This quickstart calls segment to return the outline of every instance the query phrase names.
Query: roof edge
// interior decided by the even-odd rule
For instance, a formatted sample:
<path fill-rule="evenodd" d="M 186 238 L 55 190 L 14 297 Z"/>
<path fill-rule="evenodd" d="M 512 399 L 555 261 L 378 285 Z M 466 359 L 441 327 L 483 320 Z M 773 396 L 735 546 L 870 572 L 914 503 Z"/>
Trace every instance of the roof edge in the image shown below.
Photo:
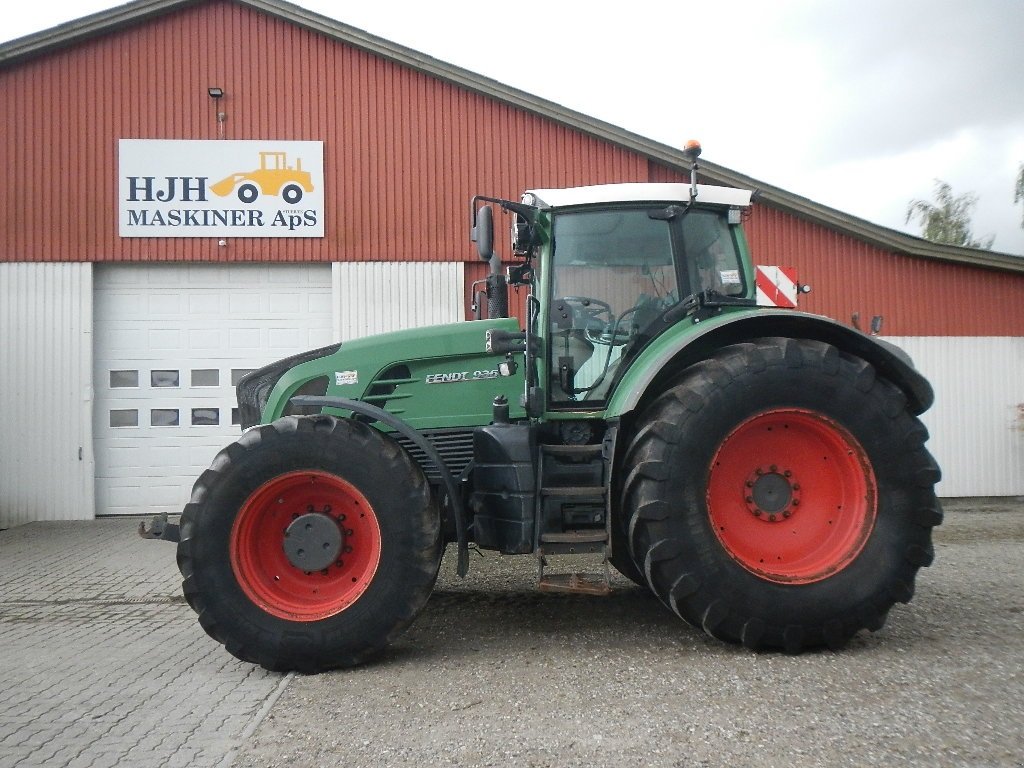
<path fill-rule="evenodd" d="M 184 7 L 196 4 L 204 0 L 137 0 L 99 12 L 12 40 L 0 46 L 0 69 L 28 59 L 114 31 Z"/>

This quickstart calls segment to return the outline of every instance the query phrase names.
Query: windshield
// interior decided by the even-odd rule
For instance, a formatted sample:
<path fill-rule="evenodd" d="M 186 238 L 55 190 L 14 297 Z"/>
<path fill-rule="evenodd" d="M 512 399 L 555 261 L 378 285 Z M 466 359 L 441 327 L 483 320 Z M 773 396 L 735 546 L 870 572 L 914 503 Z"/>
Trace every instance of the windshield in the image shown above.
<path fill-rule="evenodd" d="M 745 292 L 736 245 L 723 211 L 693 209 L 677 215 L 664 216 L 665 209 L 649 207 L 563 213 L 555 216 L 553 228 L 554 248 L 549 312 L 551 392 L 552 404 L 591 403 L 605 399 L 622 357 L 663 329 L 659 318 L 683 297 L 705 289 L 736 296 Z"/>

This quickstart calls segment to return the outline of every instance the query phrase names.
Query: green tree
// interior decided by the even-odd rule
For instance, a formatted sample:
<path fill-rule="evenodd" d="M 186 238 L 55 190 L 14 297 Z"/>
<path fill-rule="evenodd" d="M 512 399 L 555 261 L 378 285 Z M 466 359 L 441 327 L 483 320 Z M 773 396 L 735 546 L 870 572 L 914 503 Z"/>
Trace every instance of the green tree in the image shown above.
<path fill-rule="evenodd" d="M 949 184 L 936 178 L 935 185 L 934 202 L 922 200 L 911 200 L 907 208 L 905 221 L 909 223 L 913 218 L 920 224 L 923 238 L 934 242 L 959 246 L 990 249 L 994 241 L 994 236 L 980 239 L 975 239 L 971 231 L 971 215 L 978 198 L 973 192 L 955 196 Z"/>
<path fill-rule="evenodd" d="M 1024 161 L 1020 165 L 1016 181 L 1015 188 L 1014 201 L 1015 203 L 1024 201 Z M 1024 213 L 1022 213 L 1021 227 L 1024 228 Z"/>

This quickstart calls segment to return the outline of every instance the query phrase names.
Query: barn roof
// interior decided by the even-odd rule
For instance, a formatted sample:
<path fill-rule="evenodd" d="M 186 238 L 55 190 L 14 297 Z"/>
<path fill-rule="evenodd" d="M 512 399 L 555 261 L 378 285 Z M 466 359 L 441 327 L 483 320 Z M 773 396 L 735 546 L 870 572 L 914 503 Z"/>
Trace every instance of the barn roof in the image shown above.
<path fill-rule="evenodd" d="M 672 169 L 688 171 L 690 165 L 681 150 L 650 139 L 390 41 L 282 0 L 231 0 L 243 5 L 453 84 L 484 95 L 639 154 Z M 995 251 L 939 244 L 864 220 L 717 164 L 702 160 L 703 178 L 729 186 L 754 190 L 754 200 L 893 252 L 929 259 L 1024 273 L 1024 258 Z M 206 3 L 212 0 L 136 0 L 0 45 L 0 69 L 10 68 L 18 63 L 185 8 Z"/>

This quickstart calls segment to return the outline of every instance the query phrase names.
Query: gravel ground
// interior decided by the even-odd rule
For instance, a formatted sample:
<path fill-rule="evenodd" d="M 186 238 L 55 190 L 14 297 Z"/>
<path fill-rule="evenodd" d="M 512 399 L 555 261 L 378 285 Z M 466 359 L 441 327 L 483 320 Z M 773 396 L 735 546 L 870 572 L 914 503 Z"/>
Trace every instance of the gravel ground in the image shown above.
<path fill-rule="evenodd" d="M 531 557 L 474 556 L 469 578 L 457 579 L 450 551 L 431 602 L 407 634 L 377 662 L 350 671 L 295 677 L 234 762 L 236 766 L 699 766 L 950 765 L 1024 767 L 1024 499 L 946 502 L 946 523 L 935 532 L 937 562 L 919 575 L 915 600 L 893 609 L 882 632 L 859 635 L 842 653 L 817 652 L 796 656 L 751 652 L 717 642 L 678 620 L 644 590 L 618 576 L 613 594 L 605 599 L 535 593 Z"/>

